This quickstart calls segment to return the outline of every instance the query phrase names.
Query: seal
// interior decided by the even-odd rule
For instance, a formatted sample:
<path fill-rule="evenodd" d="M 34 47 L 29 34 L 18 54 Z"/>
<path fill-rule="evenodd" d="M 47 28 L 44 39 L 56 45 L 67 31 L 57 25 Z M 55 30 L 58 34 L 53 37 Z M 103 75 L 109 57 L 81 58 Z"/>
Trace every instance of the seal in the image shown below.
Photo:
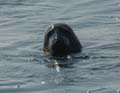
<path fill-rule="evenodd" d="M 45 53 L 45 54 L 55 57 L 64 57 L 69 55 L 73 53 L 76 53 L 81 52 L 82 48 L 82 46 L 80 42 L 77 37 L 73 31 L 71 27 L 66 24 L 62 23 L 58 23 L 54 24 L 50 26 L 45 34 L 44 39 L 43 50 Z"/>

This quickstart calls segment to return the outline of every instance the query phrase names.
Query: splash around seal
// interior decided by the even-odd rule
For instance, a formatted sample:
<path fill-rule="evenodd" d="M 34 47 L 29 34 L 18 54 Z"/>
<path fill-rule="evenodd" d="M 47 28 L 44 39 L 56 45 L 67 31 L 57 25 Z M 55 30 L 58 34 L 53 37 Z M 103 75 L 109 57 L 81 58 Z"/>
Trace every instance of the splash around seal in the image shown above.
<path fill-rule="evenodd" d="M 47 56 L 48 55 L 55 57 L 64 57 L 69 55 L 73 53 L 77 53 L 82 51 L 82 46 L 80 42 L 70 26 L 66 25 L 68 24 L 60 23 L 56 23 L 58 24 L 54 24 L 50 26 L 45 34 L 44 39 L 43 50 Z"/>

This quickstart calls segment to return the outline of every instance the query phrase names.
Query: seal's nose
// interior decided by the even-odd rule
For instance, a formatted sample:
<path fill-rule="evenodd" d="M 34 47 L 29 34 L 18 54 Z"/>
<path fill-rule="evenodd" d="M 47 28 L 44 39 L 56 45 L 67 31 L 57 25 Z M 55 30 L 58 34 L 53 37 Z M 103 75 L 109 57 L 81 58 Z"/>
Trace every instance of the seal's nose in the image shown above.
<path fill-rule="evenodd" d="M 65 43 L 64 39 L 60 38 L 56 39 L 53 41 L 53 43 L 51 49 L 51 54 L 54 56 L 65 56 L 69 54 L 70 50 L 69 46 Z"/>
<path fill-rule="evenodd" d="M 64 44 L 64 40 L 62 38 L 58 38 L 53 40 L 53 45 L 57 47 L 59 47 Z"/>
<path fill-rule="evenodd" d="M 53 45 L 57 46 L 65 43 L 65 39 L 64 41 L 62 34 L 57 32 L 56 30 L 54 34 Z"/>

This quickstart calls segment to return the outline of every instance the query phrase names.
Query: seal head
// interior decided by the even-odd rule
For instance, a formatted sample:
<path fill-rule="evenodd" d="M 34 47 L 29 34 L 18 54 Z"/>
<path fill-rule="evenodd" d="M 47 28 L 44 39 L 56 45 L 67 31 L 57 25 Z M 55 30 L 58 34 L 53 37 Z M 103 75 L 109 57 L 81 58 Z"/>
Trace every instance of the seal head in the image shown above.
<path fill-rule="evenodd" d="M 48 30 L 45 34 L 44 39 L 44 43 L 43 48 L 44 52 L 54 57 L 61 57 L 66 56 L 72 53 L 76 53 L 81 51 L 82 50 L 82 46 L 81 46 L 80 42 L 77 37 L 73 31 L 67 24 L 59 23 L 57 24 L 51 25 L 48 29 Z"/>

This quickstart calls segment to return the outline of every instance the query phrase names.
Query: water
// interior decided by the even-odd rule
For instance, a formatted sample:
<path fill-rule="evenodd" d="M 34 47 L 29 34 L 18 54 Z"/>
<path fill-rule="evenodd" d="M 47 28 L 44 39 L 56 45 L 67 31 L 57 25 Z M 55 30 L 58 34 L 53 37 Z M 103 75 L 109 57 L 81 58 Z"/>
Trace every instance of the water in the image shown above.
<path fill-rule="evenodd" d="M 119 32 L 120 26 L 120 1 L 118 0 L 58 0 L 0 0 L 0 93 L 119 93 L 120 87 L 120 40 L 120 30 Z M 83 50 L 82 54 L 77 55 L 77 57 L 71 58 L 66 61 L 74 63 L 67 67 L 62 67 L 62 68 L 58 66 L 54 67 L 47 66 L 42 50 L 44 33 L 49 26 L 54 23 L 58 23 L 59 22 L 66 23 L 70 25 L 73 29 L 77 35 L 81 42 L 83 46 Z M 81 58 L 78 56 L 86 56 L 86 55 L 90 57 L 86 58 Z M 54 60 L 51 61 L 54 62 Z"/>

